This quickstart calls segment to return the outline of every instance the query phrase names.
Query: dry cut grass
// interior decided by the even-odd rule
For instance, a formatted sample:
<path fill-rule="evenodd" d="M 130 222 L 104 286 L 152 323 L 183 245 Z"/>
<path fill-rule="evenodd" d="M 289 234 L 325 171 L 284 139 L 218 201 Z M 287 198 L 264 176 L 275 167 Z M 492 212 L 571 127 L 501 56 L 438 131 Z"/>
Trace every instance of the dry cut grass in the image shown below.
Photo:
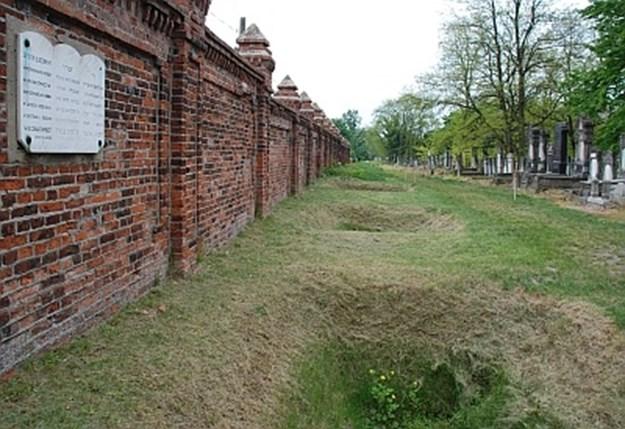
<path fill-rule="evenodd" d="M 0 385 L 0 427 L 118 427 L 250 429 L 280 427 L 285 410 L 284 394 L 298 385 L 294 369 L 313 345 L 335 340 L 383 351 L 391 362 L 419 350 L 443 358 L 451 353 L 462 353 L 500 365 L 513 379 L 513 399 L 498 427 L 509 427 L 514 419 L 534 410 L 547 410 L 570 428 L 625 428 L 625 337 L 615 321 L 623 304 L 616 292 L 601 285 L 625 286 L 601 261 L 581 275 L 571 254 L 561 252 L 560 230 L 575 231 L 583 224 L 615 247 L 625 235 L 624 225 L 596 223 L 542 201 L 526 200 L 514 205 L 503 191 L 427 178 L 406 177 L 371 166 L 353 166 L 361 169 L 356 180 L 349 168 L 340 172 L 343 178 L 328 178 L 303 196 L 285 202 L 271 218 L 255 223 L 229 248 L 205 257 L 194 279 L 170 281 L 108 324 L 71 344 L 26 364 L 11 382 Z M 534 226 L 537 218 L 544 220 L 540 237 L 527 240 L 525 224 Z M 534 285 L 547 268 L 556 271 L 544 285 Z M 371 168 L 375 168 L 375 181 L 362 180 Z M 510 253 L 507 243 L 515 241 L 519 254 Z"/>

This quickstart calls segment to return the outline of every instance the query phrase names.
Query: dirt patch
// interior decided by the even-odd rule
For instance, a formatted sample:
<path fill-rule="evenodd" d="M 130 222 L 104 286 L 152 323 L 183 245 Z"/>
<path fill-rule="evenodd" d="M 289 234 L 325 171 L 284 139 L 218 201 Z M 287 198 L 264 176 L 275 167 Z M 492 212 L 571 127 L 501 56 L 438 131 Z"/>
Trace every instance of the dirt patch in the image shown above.
<path fill-rule="evenodd" d="M 589 259 L 592 263 L 605 269 L 614 277 L 619 277 L 625 275 L 625 248 L 614 246 L 605 246 L 599 249 L 595 249 L 590 255 Z"/>
<path fill-rule="evenodd" d="M 581 197 L 573 194 L 569 191 L 563 190 L 547 190 L 538 194 L 530 194 L 533 196 L 546 199 L 556 204 L 561 207 L 581 211 L 586 213 L 603 217 L 609 219 L 619 221 L 625 221 L 625 205 L 612 202 L 603 207 L 584 203 Z"/>
<path fill-rule="evenodd" d="M 336 178 L 326 181 L 328 185 L 339 189 L 357 191 L 382 192 L 405 192 L 409 190 L 407 186 L 399 184 L 386 183 L 382 182 L 367 181 L 352 179 Z"/>
<path fill-rule="evenodd" d="M 357 231 L 377 233 L 390 232 L 401 232 L 412 233 L 420 231 L 441 231 L 458 229 L 459 225 L 451 215 L 439 211 L 423 209 L 379 206 L 365 205 L 347 205 L 334 208 L 337 218 L 337 229 L 345 231 Z"/>

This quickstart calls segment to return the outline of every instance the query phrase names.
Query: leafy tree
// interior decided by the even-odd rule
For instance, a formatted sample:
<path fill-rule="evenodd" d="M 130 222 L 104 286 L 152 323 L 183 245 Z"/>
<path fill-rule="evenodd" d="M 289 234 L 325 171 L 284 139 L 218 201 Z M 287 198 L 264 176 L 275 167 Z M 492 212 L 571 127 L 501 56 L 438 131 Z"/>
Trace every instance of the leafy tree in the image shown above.
<path fill-rule="evenodd" d="M 594 0 L 591 5 L 581 13 L 592 23 L 597 34 L 596 40 L 592 48 L 598 59 L 598 63 L 589 70 L 575 74 L 573 81 L 577 83 L 573 97 L 572 103 L 579 111 L 592 117 L 597 123 L 597 144 L 607 148 L 616 144 L 620 135 L 625 133 L 625 2 L 621 0 Z"/>
<path fill-rule="evenodd" d="M 417 154 L 418 149 L 426 146 L 427 137 L 434 127 L 436 120 L 432 103 L 424 98 L 414 94 L 406 94 L 396 99 L 387 101 L 376 110 L 373 131 L 384 147 L 387 157 L 394 162 L 405 162 L 413 159 Z"/>
<path fill-rule="evenodd" d="M 343 137 L 349 141 L 351 146 L 351 151 L 353 160 L 358 161 L 369 160 L 373 159 L 373 155 L 367 144 L 366 131 L 362 126 L 362 118 L 357 110 L 348 110 L 340 118 L 332 120 L 340 131 Z"/>
<path fill-rule="evenodd" d="M 571 54 L 583 49 L 564 28 L 575 21 L 573 11 L 558 11 L 553 7 L 553 3 L 542 0 L 459 0 L 463 10 L 446 24 L 442 44 L 442 59 L 436 72 L 426 77 L 424 84 L 442 104 L 472 113 L 496 140 L 503 151 L 513 153 L 517 159 L 525 152 L 527 127 L 530 123 L 543 124 L 554 116 L 564 103 L 565 89 L 560 84 L 565 73 L 563 65 L 570 60 L 572 68 L 577 61 Z"/>
<path fill-rule="evenodd" d="M 429 141 L 429 147 L 432 153 L 441 153 L 449 149 L 453 155 L 458 156 L 474 148 L 480 148 L 484 146 L 486 142 L 493 140 L 493 134 L 485 124 L 481 116 L 470 110 L 462 109 L 456 109 L 445 117 L 443 126 L 434 131 L 431 135 Z M 496 123 L 498 111 L 493 107 L 482 106 L 481 110 L 483 114 L 488 115 L 490 123 Z"/>

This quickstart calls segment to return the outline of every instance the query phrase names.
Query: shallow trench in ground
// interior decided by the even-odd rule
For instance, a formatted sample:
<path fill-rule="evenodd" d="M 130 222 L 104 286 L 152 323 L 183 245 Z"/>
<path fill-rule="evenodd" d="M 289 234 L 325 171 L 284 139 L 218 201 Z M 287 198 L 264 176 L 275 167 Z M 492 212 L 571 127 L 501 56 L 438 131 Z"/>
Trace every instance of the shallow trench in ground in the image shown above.
<path fill-rule="evenodd" d="M 502 368 L 510 379 L 509 396 L 493 427 L 575 427 L 616 428 L 625 427 L 624 395 L 625 391 L 625 341 L 614 324 L 589 304 L 564 302 L 522 293 L 502 293 L 501 289 L 479 285 L 466 285 L 448 290 L 405 284 L 367 284 L 366 280 L 350 279 L 351 285 L 317 284 L 307 286 L 301 291 L 309 299 L 313 299 L 324 334 L 302 338 L 302 344 L 313 344 L 312 350 L 339 343 L 351 350 L 357 350 L 370 357 L 376 368 L 400 370 L 413 360 L 418 364 L 425 350 L 430 363 L 448 363 L 458 356 L 467 356 L 476 367 Z M 286 403 L 283 389 L 277 404 L 274 396 L 270 401 L 275 407 L 266 415 L 267 407 L 259 415 L 260 419 L 289 427 L 283 417 L 293 413 L 295 405 L 305 403 L 308 379 L 298 379 L 296 368 L 311 358 L 311 347 L 294 352 L 291 360 L 293 364 L 282 381 L 287 385 Z M 525 425 L 534 416 L 540 416 L 543 425 L 533 426 Z M 464 368 L 457 376 L 459 381 L 466 380 Z M 306 412 L 306 405 L 296 412 Z"/>
<path fill-rule="evenodd" d="M 475 380 L 483 367 L 506 374 L 505 403 L 500 404 L 488 427 L 535 428 L 620 428 L 625 426 L 625 341 L 620 329 L 595 306 L 583 302 L 565 301 L 520 291 L 503 291 L 499 286 L 453 277 L 445 287 L 432 285 L 431 279 L 417 276 L 414 272 L 380 266 L 353 267 L 348 264 L 322 267 L 311 262 L 291 266 L 295 275 L 289 292 L 275 296 L 272 302 L 265 301 L 261 315 L 255 314 L 242 321 L 250 336 L 245 346 L 251 365 L 246 373 L 258 383 L 248 390 L 234 419 L 226 413 L 219 427 L 344 428 L 369 428 L 347 419 L 315 420 L 315 411 L 308 393 L 311 383 L 310 374 L 302 376 L 302 368 L 313 367 L 313 377 L 367 377 L 367 367 L 407 372 L 426 362 L 433 368 L 447 364 L 452 370 L 454 380 L 466 394 L 458 401 L 475 402 L 475 390 L 481 388 Z M 324 225 L 341 232 L 342 246 L 358 248 L 373 245 L 384 247 L 384 237 L 378 238 L 380 234 L 407 234 L 437 231 L 444 233 L 462 231 L 462 224 L 444 212 L 417 209 L 395 210 L 373 205 L 340 204 L 325 214 Z M 332 360 L 341 362 L 336 373 L 315 372 L 313 360 L 329 348 Z M 329 384 L 327 393 L 337 393 L 339 380 L 320 380 L 321 384 Z M 442 427 L 472 427 L 468 426 L 445 426 L 445 421 L 433 419 Z M 333 414 L 328 408 L 323 414 Z"/>

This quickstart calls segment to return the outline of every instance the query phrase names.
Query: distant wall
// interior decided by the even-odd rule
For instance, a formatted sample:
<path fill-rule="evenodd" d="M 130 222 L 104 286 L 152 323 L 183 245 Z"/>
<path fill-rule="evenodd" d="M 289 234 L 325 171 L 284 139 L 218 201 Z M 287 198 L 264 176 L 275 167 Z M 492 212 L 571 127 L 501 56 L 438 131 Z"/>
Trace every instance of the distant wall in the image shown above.
<path fill-rule="evenodd" d="M 230 48 L 202 25 L 211 1 L 205 0 L 13 0 L 0 1 L 0 281 L 0 374 L 25 358 L 82 331 L 117 312 L 126 303 L 144 294 L 173 266 L 186 273 L 194 268 L 198 253 L 225 244 L 257 216 L 266 216 L 284 197 L 299 192 L 319 174 L 322 167 L 349 160 L 349 148 L 334 128 L 272 98 L 267 82 L 267 70 Z M 64 42 L 102 57 L 106 63 L 106 146 L 99 155 L 27 155 L 16 142 L 15 84 L 16 62 L 15 44 L 17 33 L 28 30 L 40 32 L 57 43 Z"/>

